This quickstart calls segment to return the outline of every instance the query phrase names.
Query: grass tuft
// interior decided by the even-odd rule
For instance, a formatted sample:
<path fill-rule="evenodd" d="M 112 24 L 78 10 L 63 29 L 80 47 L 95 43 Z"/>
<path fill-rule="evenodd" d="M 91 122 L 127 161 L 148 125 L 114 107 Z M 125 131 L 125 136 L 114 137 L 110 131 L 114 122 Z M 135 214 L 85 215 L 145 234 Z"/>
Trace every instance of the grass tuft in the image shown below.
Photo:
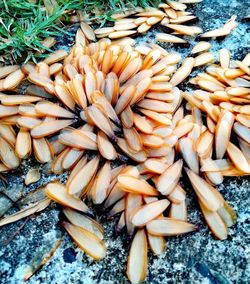
<path fill-rule="evenodd" d="M 132 0 L 128 1 L 116 0 L 99 0 L 95 1 L 91 0 L 37 0 L 2 0 L 0 3 L 0 56 L 2 61 L 7 59 L 11 61 L 26 61 L 31 60 L 36 61 L 36 59 L 42 56 L 39 52 L 45 47 L 40 43 L 43 39 L 51 36 L 56 37 L 65 32 L 67 29 L 62 29 L 63 25 L 69 24 L 69 16 L 72 11 L 78 10 L 97 19 L 103 24 L 108 20 L 112 20 L 110 16 L 114 13 L 124 9 L 138 6 L 143 7 L 152 6 L 159 1 L 143 0 Z"/>

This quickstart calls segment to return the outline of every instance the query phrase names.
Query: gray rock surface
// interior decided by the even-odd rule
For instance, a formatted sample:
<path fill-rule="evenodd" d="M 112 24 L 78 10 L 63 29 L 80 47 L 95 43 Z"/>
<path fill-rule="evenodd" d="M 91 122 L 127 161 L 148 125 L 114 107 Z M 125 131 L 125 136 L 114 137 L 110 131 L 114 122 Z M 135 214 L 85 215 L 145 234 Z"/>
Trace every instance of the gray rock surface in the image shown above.
<path fill-rule="evenodd" d="M 114 225 L 116 220 L 110 222 L 101 214 L 97 214 L 97 218 L 105 227 L 105 238 L 108 248 L 107 258 L 98 262 L 93 261 L 74 245 L 60 225 L 60 209 L 53 203 L 49 208 L 34 217 L 0 228 L 0 284 L 19 284 L 24 283 L 23 279 L 32 271 L 36 270 L 44 257 L 48 256 L 52 249 L 59 246 L 47 264 L 37 271 L 28 282 L 32 284 L 49 283 L 47 284 L 78 283 L 88 284 L 93 283 L 128 283 L 125 273 L 125 267 L 129 244 L 124 234 L 116 237 L 114 233 Z M 225 241 L 218 241 L 214 240 L 204 222 L 193 193 L 186 184 L 189 221 L 198 224 L 199 228 L 198 232 L 167 240 L 167 251 L 158 258 L 150 254 L 147 279 L 145 283 L 163 284 L 168 283 L 249 283 L 250 275 L 249 257 L 250 253 L 249 241 L 250 225 L 250 209 L 249 205 L 250 181 L 248 177 L 243 178 L 229 178 L 218 188 L 238 214 L 238 223 L 229 230 L 229 238 Z M 206 0 L 195 6 L 190 6 L 189 10 L 194 12 L 199 18 L 198 24 L 206 31 L 220 26 L 234 14 L 238 16 L 239 26 L 230 36 L 218 41 L 212 39 L 213 52 L 223 47 L 230 49 L 234 59 L 241 59 L 249 51 L 250 41 L 250 24 L 242 19 L 250 13 L 250 1 L 246 0 Z M 7 176 L 8 184 L 0 183 L 0 217 L 13 203 L 5 196 L 7 195 L 15 201 L 40 186 L 57 177 L 48 173 L 48 167 L 35 164 L 34 160 L 28 160 L 16 172 Z M 35 166 L 41 168 L 42 178 L 38 183 L 25 188 L 23 181 L 28 169 Z M 190 46 L 184 47 L 176 47 L 172 45 L 166 45 L 167 49 L 179 51 L 185 57 L 190 51 L 196 40 L 189 38 Z M 64 36 L 61 41 L 63 47 L 68 49 L 74 37 Z M 154 39 L 155 30 L 138 40 L 149 41 Z M 17 210 L 14 205 L 8 212 L 9 215 Z M 72 26 L 72 35 L 76 28 Z M 20 232 L 16 232 L 19 227 Z M 65 175 L 60 178 L 64 179 Z"/>

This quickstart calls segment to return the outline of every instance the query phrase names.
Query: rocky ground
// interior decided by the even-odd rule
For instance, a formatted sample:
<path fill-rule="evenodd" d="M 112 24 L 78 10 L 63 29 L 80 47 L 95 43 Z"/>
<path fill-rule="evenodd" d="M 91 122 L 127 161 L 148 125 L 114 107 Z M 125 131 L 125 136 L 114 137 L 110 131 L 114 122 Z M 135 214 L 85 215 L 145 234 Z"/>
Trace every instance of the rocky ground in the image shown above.
<path fill-rule="evenodd" d="M 42 260 L 56 249 L 55 254 L 28 282 L 32 284 L 48 283 L 50 284 L 75 283 L 98 283 L 102 284 L 113 283 L 128 283 L 125 273 L 125 266 L 129 245 L 124 236 L 114 236 L 114 221 L 108 221 L 100 214 L 96 217 L 105 225 L 105 240 L 108 247 L 108 256 L 100 262 L 95 262 L 89 258 L 73 244 L 68 236 L 60 226 L 60 213 L 56 205 L 52 204 L 48 209 L 36 216 L 4 227 L 0 229 L 0 283 L 7 284 L 19 284 L 24 283 L 23 279 L 38 268 Z M 196 233 L 168 239 L 166 252 L 160 258 L 150 255 L 146 283 L 161 284 L 174 283 L 249 283 L 250 273 L 249 258 L 250 252 L 249 241 L 250 223 L 250 197 L 250 178 L 226 178 L 223 185 L 219 186 L 219 190 L 237 213 L 238 217 L 237 224 L 230 229 L 227 241 L 215 241 L 206 226 L 194 198 L 193 191 L 184 185 L 187 190 L 189 221 L 198 224 L 200 230 Z M 234 14 L 238 15 L 239 26 L 231 35 L 220 41 L 212 41 L 214 52 L 223 47 L 230 49 L 233 59 L 240 59 L 249 51 L 250 41 L 250 23 L 242 19 L 250 13 L 250 5 L 249 0 L 235 0 L 231 1 L 217 0 L 204 0 L 202 3 L 190 8 L 199 19 L 198 25 L 207 30 L 218 27 Z M 1 182 L 0 187 L 0 217 L 4 214 L 12 203 L 4 194 L 8 194 L 14 201 L 32 191 L 39 186 L 45 184 L 57 176 L 49 174 L 47 166 L 42 167 L 31 160 L 24 163 L 20 169 L 14 173 L 7 176 L 7 183 Z M 25 188 L 23 181 L 28 168 L 40 167 L 42 174 L 41 180 L 37 183 Z M 192 38 L 190 46 L 183 47 L 165 46 L 171 50 L 176 50 L 185 56 L 189 53 L 196 40 Z M 60 45 L 64 48 L 70 47 L 76 27 L 72 27 L 72 38 L 68 36 L 60 39 Z M 155 30 L 138 40 L 153 41 Z M 18 208 L 14 207 L 7 213 L 13 213 Z M 20 231 L 16 234 L 18 227 Z"/>

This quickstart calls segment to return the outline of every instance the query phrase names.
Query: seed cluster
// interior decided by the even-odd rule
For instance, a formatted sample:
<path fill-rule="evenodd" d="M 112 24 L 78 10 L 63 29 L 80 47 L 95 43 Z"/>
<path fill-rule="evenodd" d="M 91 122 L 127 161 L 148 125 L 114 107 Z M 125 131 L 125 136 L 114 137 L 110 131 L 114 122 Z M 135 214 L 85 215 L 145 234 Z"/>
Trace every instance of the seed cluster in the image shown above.
<path fill-rule="evenodd" d="M 182 60 L 178 53 L 170 53 L 156 44 L 136 44 L 132 38 L 124 38 L 114 41 L 106 37 L 94 43 L 96 33 L 100 35 L 100 28 L 96 32 L 84 22 L 76 35 L 76 42 L 69 54 L 63 50 L 58 50 L 36 65 L 29 63 L 22 66 L 10 66 L 0 67 L 0 90 L 6 92 L 0 94 L 0 172 L 7 172 L 18 167 L 22 160 L 33 154 L 40 163 L 50 162 L 53 173 L 71 172 L 65 185 L 58 182 L 49 183 L 45 189 L 47 197 L 17 213 L 0 220 L 0 227 L 45 209 L 52 200 L 60 204 L 67 219 L 62 224 L 77 245 L 97 261 L 106 255 L 106 247 L 103 239 L 104 233 L 102 227 L 86 214 L 91 211 L 84 202 L 87 198 L 101 208 L 107 210 L 110 217 L 120 214 L 117 231 L 124 229 L 133 238 L 127 264 L 127 276 L 132 283 L 139 283 L 146 278 L 148 244 L 155 255 L 161 254 L 165 248 L 165 237 L 196 231 L 196 226 L 187 222 L 186 193 L 179 183 L 184 173 L 191 182 L 207 224 L 217 239 L 226 239 L 229 227 L 236 222 L 236 214 L 213 185 L 222 184 L 224 176 L 250 175 L 250 53 L 241 61 L 231 62 L 229 50 L 220 49 L 218 64 L 209 65 L 206 71 L 189 80 L 197 87 L 194 92 L 181 91 L 177 86 L 188 78 L 194 68 L 214 61 L 212 53 L 207 52 L 211 46 L 206 42 L 199 42 L 191 52 L 200 55 Z M 33 169 L 24 180 L 27 185 L 40 179 L 40 173 Z M 24 80 L 31 82 L 23 96 L 14 93 Z M 168 0 L 163 9 L 168 16 L 176 10 L 170 5 L 183 5 Z M 147 12 L 141 12 L 138 17 L 148 17 Z M 148 20 L 158 16 L 151 11 Z M 177 14 L 177 20 L 187 16 Z M 111 34 L 117 32 L 110 29 L 109 38 Z M 233 17 L 228 23 L 235 23 Z"/>

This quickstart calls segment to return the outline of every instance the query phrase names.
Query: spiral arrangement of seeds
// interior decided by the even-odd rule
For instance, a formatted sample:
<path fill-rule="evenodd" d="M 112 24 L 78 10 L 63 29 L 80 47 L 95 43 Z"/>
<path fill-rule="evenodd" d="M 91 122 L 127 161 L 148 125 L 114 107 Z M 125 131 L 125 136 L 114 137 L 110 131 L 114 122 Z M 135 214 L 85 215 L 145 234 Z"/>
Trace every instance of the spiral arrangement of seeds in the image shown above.
<path fill-rule="evenodd" d="M 182 23 L 191 19 L 183 2 L 167 1 L 159 9 L 151 8 L 137 14 L 126 22 L 129 13 L 114 16 L 118 21 L 115 26 L 94 30 L 84 22 L 77 32 L 75 44 L 69 53 L 63 50 L 58 50 L 36 65 L 29 63 L 22 66 L 5 66 L 0 68 L 0 106 L 0 172 L 4 173 L 16 169 L 22 161 L 33 154 L 39 163 L 51 163 L 51 171 L 57 174 L 70 171 L 66 184 L 51 182 L 45 188 L 47 198 L 35 203 L 15 214 L 0 220 L 0 227 L 46 209 L 52 200 L 60 204 L 67 220 L 61 224 L 80 248 L 97 261 L 106 255 L 103 227 L 87 215 L 90 211 L 84 200 L 91 201 L 102 210 L 107 209 L 110 217 L 121 214 L 116 229 L 119 233 L 124 229 L 132 239 L 127 265 L 127 276 L 132 283 L 138 283 L 146 279 L 148 244 L 154 254 L 159 255 L 165 250 L 165 237 L 188 233 L 196 230 L 196 226 L 187 222 L 186 193 L 180 183 L 183 174 L 187 176 L 196 194 L 201 210 L 210 229 L 217 239 L 227 239 L 228 228 L 236 222 L 236 214 L 213 185 L 222 184 L 224 176 L 241 176 L 250 174 L 250 53 L 241 61 L 230 62 L 230 52 L 224 48 L 219 51 L 219 64 L 210 64 L 206 70 L 188 81 L 196 86 L 195 92 L 188 92 L 177 87 L 189 76 L 194 68 L 214 61 L 213 54 L 206 51 L 212 46 L 207 42 L 199 42 L 193 49 L 191 53 L 199 56 L 183 59 L 176 53 L 171 53 L 154 43 L 136 44 L 135 39 L 124 37 L 129 34 L 123 27 L 135 29 L 135 21 L 145 26 L 137 31 L 145 33 L 147 27 L 160 22 Z M 222 28 L 203 34 L 208 37 L 224 36 L 237 26 L 234 16 Z M 167 24 L 180 34 L 196 34 L 198 28 L 174 24 Z M 175 35 L 157 34 L 158 41 L 182 42 Z M 29 184 L 39 179 L 39 173 L 33 169 L 26 177 L 25 183 Z M 26 80 L 31 83 L 26 89 L 24 94 L 17 94 L 19 85 Z M 112 42 L 108 37 L 121 39 Z M 103 38 L 96 42 L 96 35 Z"/>

